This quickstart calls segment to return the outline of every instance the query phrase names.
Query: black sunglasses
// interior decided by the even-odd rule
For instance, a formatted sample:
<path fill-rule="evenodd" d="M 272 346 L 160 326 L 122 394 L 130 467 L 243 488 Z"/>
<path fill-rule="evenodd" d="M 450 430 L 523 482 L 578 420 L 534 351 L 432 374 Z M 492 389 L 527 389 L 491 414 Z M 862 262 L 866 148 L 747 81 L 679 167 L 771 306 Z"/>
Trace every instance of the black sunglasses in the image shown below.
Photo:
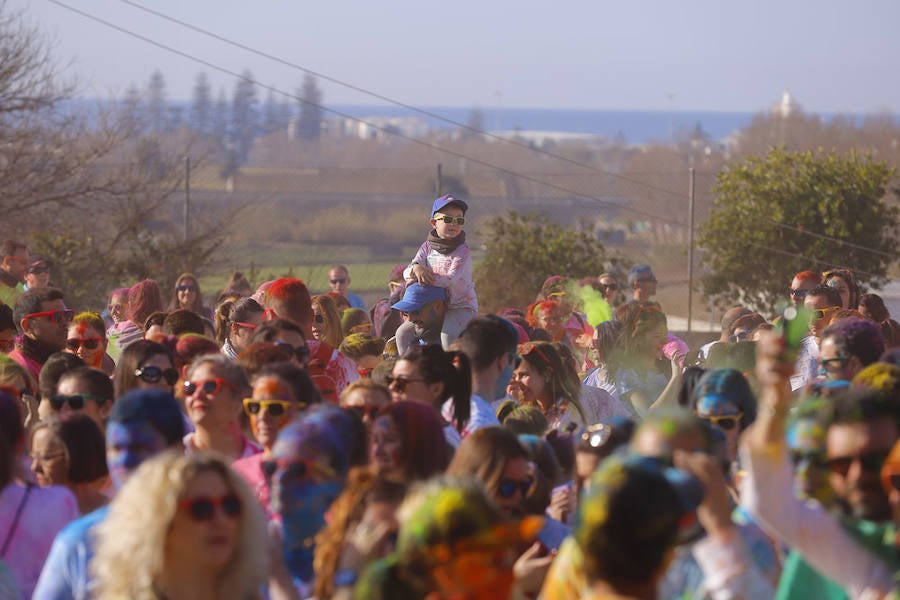
<path fill-rule="evenodd" d="M 827 459 L 826 464 L 830 471 L 839 475 L 846 476 L 854 462 L 858 461 L 863 471 L 870 473 L 879 473 L 884 462 L 888 456 L 888 452 L 884 451 L 875 451 L 853 456 L 835 457 Z"/>
<path fill-rule="evenodd" d="M 518 481 L 509 479 L 501 480 L 497 488 L 498 494 L 501 498 L 506 499 L 512 498 L 518 490 L 524 498 L 534 483 L 533 479 L 530 478 L 523 481 Z"/>
<path fill-rule="evenodd" d="M 808 295 L 808 290 L 788 288 L 789 294 L 795 297 L 802 298 Z"/>
<path fill-rule="evenodd" d="M 304 479 L 313 472 L 314 462 L 302 459 L 295 459 L 291 460 L 281 459 L 272 459 L 261 462 L 261 469 L 266 479 L 270 481 L 280 466 L 286 477 L 300 479 Z"/>
<path fill-rule="evenodd" d="M 72 410 L 80 410 L 84 408 L 87 400 L 93 400 L 99 404 L 105 403 L 107 399 L 88 394 L 78 394 L 74 395 L 55 395 L 50 398 L 50 403 L 53 409 L 59 411 L 67 403 Z"/>
<path fill-rule="evenodd" d="M 66 348 L 71 351 L 75 351 L 82 346 L 88 350 L 95 350 L 99 347 L 102 340 L 98 338 L 89 338 L 85 339 L 71 338 L 66 340 Z"/>
<path fill-rule="evenodd" d="M 307 346 L 302 346 L 294 347 L 289 343 L 281 341 L 276 341 L 275 344 L 290 350 L 294 355 L 300 364 L 306 365 L 310 356 L 310 352 Z"/>
<path fill-rule="evenodd" d="M 215 513 L 217 507 L 221 507 L 226 515 L 231 518 L 235 518 L 240 516 L 242 512 L 242 502 L 234 493 L 216 498 L 208 497 L 201 497 L 183 500 L 179 505 L 186 510 L 191 517 L 197 521 L 204 521 L 212 519 Z"/>
<path fill-rule="evenodd" d="M 325 321 L 324 317 L 321 313 L 318 313 L 314 314 L 314 319 L 316 323 L 321 324 Z"/>
<path fill-rule="evenodd" d="M 49 272 L 49 268 L 47 267 L 35 267 L 28 270 L 29 275 L 30 274 L 44 274 Z"/>
<path fill-rule="evenodd" d="M 353 405 L 343 407 L 348 410 L 352 411 L 358 415 L 362 419 L 371 418 L 374 414 L 378 412 L 381 406 L 371 405 Z"/>
<path fill-rule="evenodd" d="M 338 278 L 336 279 L 331 279 L 329 280 L 332 285 L 344 284 L 348 280 L 345 278 Z"/>
<path fill-rule="evenodd" d="M 178 379 L 178 372 L 173 368 L 168 368 L 164 370 L 155 366 L 144 366 L 135 370 L 134 375 L 147 383 L 158 383 L 162 377 L 168 385 L 174 385 Z"/>
<path fill-rule="evenodd" d="M 421 378 L 413 378 L 395 377 L 391 375 L 387 375 L 385 380 L 389 388 L 396 389 L 396 392 L 403 393 L 409 383 L 418 382 L 425 382 L 425 380 Z"/>
<path fill-rule="evenodd" d="M 794 450 L 791 453 L 791 459 L 794 466 L 796 468 L 803 464 L 818 468 L 824 468 L 828 465 L 823 451 L 814 452 L 806 451 L 807 452 Z"/>
<path fill-rule="evenodd" d="M 197 286 L 190 284 L 184 284 L 176 286 L 176 290 L 179 292 L 186 291 L 196 291 L 197 287 Z"/>

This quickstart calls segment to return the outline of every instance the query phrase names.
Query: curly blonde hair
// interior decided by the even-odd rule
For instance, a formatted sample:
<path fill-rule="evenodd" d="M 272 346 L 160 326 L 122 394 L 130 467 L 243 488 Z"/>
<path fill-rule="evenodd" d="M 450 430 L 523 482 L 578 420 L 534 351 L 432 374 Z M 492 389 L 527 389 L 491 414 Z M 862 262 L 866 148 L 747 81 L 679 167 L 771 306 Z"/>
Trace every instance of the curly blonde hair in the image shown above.
<path fill-rule="evenodd" d="M 228 564 L 222 569 L 218 589 L 218 598 L 241 600 L 254 596 L 266 580 L 268 573 L 265 518 L 252 492 L 217 454 L 203 453 L 187 456 L 177 452 L 166 452 L 144 462 L 131 476 L 110 505 L 109 515 L 97 528 L 95 557 L 90 565 L 91 573 L 97 585 L 95 597 L 102 600 L 111 599 L 153 600 L 159 597 L 158 586 L 164 575 L 166 541 L 178 504 L 190 481 L 202 472 L 211 471 L 222 476 L 228 488 L 240 498 L 243 507 L 238 528 L 237 545 Z"/>

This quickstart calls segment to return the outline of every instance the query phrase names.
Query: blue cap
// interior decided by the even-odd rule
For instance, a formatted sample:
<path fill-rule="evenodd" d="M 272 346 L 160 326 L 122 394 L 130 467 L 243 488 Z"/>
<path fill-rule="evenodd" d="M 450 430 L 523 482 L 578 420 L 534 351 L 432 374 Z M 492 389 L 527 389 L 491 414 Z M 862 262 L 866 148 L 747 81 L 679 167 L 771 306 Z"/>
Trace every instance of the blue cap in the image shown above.
<path fill-rule="evenodd" d="M 449 205 L 454 204 L 458 205 L 463 210 L 464 214 L 468 209 L 467 203 L 450 194 L 442 196 L 434 201 L 431 213 L 431 218 L 433 218 L 435 213 L 439 212 Z"/>
<path fill-rule="evenodd" d="M 645 264 L 634 266 L 629 272 L 627 277 L 629 285 L 633 285 L 636 281 L 648 281 L 646 280 L 656 281 L 656 278 L 650 266 Z"/>
<path fill-rule="evenodd" d="M 169 445 L 179 442 L 185 434 L 185 428 L 184 419 L 177 400 L 171 393 L 161 389 L 135 389 L 128 392 L 114 403 L 108 421 L 119 423 L 131 423 L 144 422 L 148 423 L 161 434 Z"/>
<path fill-rule="evenodd" d="M 403 312 L 412 312 L 417 311 L 426 305 L 437 300 L 447 300 L 447 290 L 444 288 L 416 283 L 407 286 L 402 299 L 390 307 Z"/>

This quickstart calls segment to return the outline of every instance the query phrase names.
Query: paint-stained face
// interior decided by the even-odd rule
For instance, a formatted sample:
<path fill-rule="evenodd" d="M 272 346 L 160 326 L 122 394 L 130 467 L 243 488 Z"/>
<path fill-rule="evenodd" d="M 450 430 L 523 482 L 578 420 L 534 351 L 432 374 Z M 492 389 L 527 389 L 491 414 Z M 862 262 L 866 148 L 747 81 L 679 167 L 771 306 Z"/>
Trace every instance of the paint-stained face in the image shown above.
<path fill-rule="evenodd" d="M 402 467 L 402 458 L 404 450 L 402 439 L 399 432 L 390 417 L 383 416 L 376 419 L 372 427 L 370 448 L 369 453 L 370 462 L 375 468 L 378 474 L 394 481 L 406 482 L 406 474 Z"/>
<path fill-rule="evenodd" d="M 110 477 L 117 489 L 121 488 L 130 474 L 145 460 L 166 449 L 166 441 L 160 432 L 155 429 L 147 422 L 121 423 L 113 421 L 108 424 L 106 430 L 106 454 Z"/>
<path fill-rule="evenodd" d="M 787 431 L 786 440 L 793 462 L 795 490 L 800 496 L 815 499 L 825 506 L 829 506 L 833 500 L 834 494 L 828 482 L 828 470 L 826 462 L 826 431 L 822 424 L 813 418 L 803 418 L 791 423 Z"/>
<path fill-rule="evenodd" d="M 698 417 L 709 422 L 714 427 L 722 432 L 725 436 L 730 460 L 735 460 L 737 453 L 737 445 L 741 429 L 741 420 L 744 414 L 739 407 L 725 396 L 717 395 L 710 395 L 698 399 L 695 411 Z"/>
<path fill-rule="evenodd" d="M 264 447 L 270 450 L 276 439 L 278 432 L 306 406 L 300 406 L 289 385 L 277 377 L 268 375 L 257 378 L 254 383 L 251 402 L 244 402 L 244 410 L 249 413 L 251 427 L 256 440 Z"/>
<path fill-rule="evenodd" d="M 108 343 L 104 332 L 98 330 L 86 323 L 73 323 L 69 326 L 66 344 L 67 351 L 72 352 L 80 358 L 89 366 L 96 368 L 101 367 Z"/>

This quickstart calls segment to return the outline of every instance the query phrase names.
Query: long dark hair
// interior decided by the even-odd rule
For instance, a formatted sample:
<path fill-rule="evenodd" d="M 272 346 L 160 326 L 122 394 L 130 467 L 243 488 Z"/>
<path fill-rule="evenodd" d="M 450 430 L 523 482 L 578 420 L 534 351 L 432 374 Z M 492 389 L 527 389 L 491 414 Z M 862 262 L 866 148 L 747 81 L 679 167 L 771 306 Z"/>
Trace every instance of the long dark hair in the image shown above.
<path fill-rule="evenodd" d="M 555 342 L 529 342 L 519 347 L 519 357 L 524 360 L 541 375 L 546 378 L 550 395 L 554 402 L 561 400 L 573 406 L 580 416 L 583 422 L 586 422 L 584 412 L 580 403 L 580 381 L 574 371 L 574 365 L 568 367 Z"/>
<path fill-rule="evenodd" d="M 443 383 L 443 390 L 434 407 L 439 411 L 446 400 L 452 398 L 453 412 L 453 423 L 456 429 L 460 432 L 464 429 L 470 418 L 470 405 L 472 389 L 471 380 L 471 368 L 469 359 L 465 354 L 456 351 L 446 352 L 439 346 L 435 345 L 414 346 L 400 359 L 416 364 L 418 369 L 427 384 Z"/>

